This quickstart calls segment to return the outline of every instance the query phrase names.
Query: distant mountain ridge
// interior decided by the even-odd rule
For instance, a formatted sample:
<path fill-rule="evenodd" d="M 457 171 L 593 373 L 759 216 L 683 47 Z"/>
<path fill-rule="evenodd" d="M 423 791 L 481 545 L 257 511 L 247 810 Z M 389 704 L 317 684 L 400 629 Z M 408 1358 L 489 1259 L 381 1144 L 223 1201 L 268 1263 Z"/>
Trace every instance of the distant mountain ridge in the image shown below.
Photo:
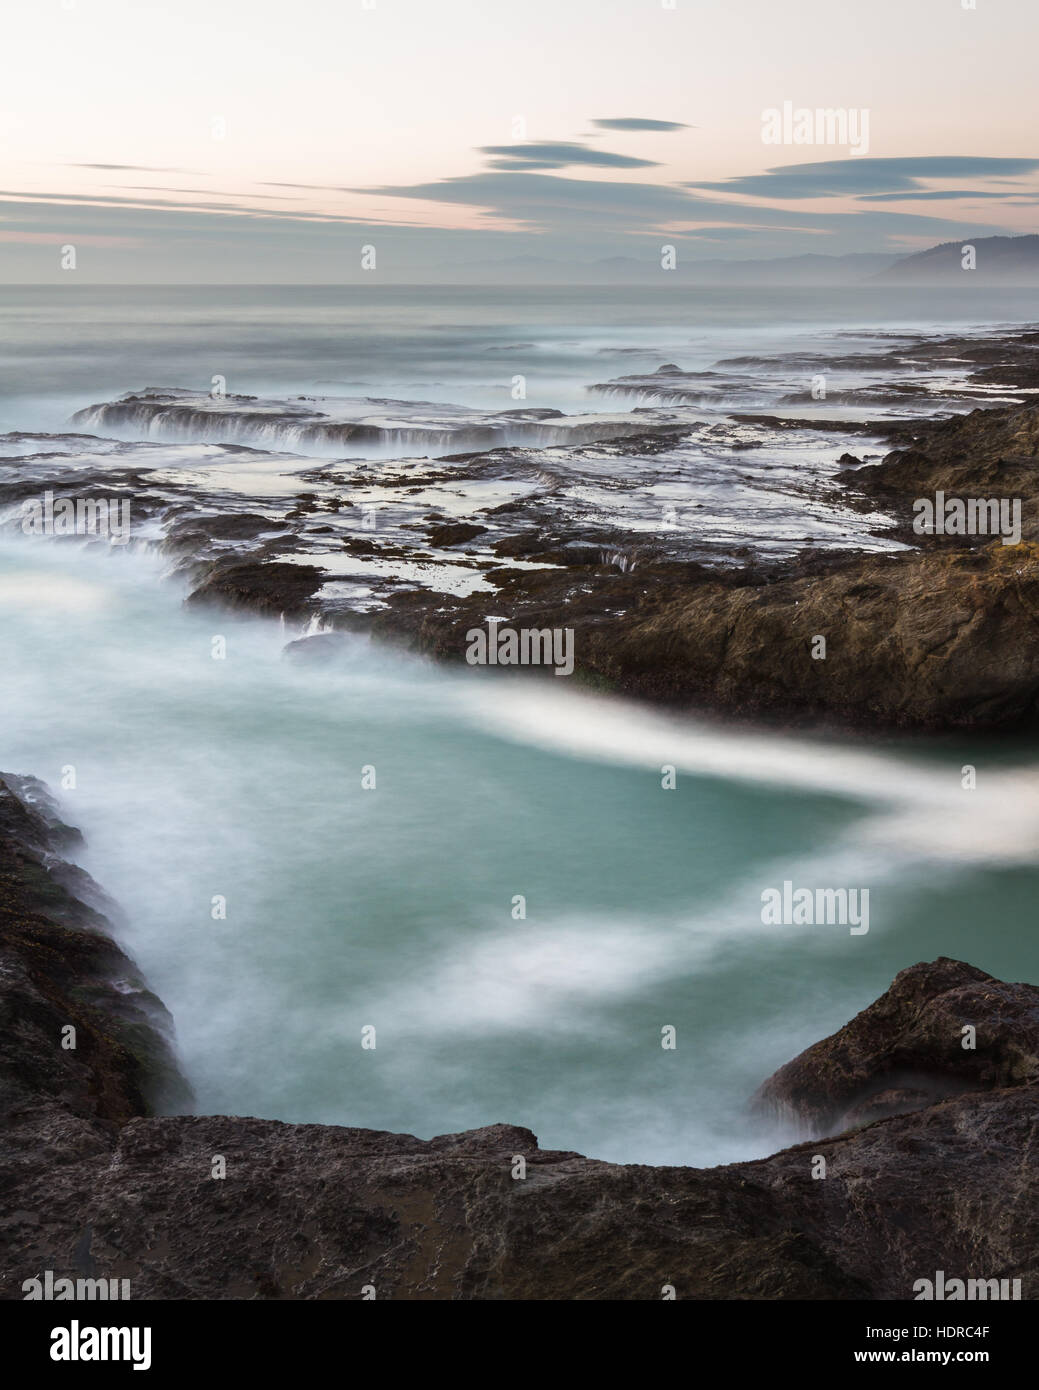
<path fill-rule="evenodd" d="M 1039 285 L 1039 233 L 1019 236 L 966 237 L 959 241 L 944 243 L 899 259 L 878 274 L 875 278 L 887 282 L 926 284 L 951 284 L 969 275 L 987 283 Z"/>
<path fill-rule="evenodd" d="M 972 281 L 992 285 L 1039 285 L 1039 233 L 1016 236 L 965 237 L 907 255 L 889 253 L 807 254 L 775 258 L 694 260 L 679 243 L 676 267 L 664 271 L 659 256 L 618 256 L 575 262 L 527 254 L 499 260 L 472 261 L 465 268 L 462 282 L 609 285 L 660 283 L 667 279 L 690 285 L 756 286 L 847 286 L 859 284 L 954 285 Z M 459 267 L 443 266 L 439 269 L 459 281 Z M 974 269 L 965 269 L 973 257 Z"/>

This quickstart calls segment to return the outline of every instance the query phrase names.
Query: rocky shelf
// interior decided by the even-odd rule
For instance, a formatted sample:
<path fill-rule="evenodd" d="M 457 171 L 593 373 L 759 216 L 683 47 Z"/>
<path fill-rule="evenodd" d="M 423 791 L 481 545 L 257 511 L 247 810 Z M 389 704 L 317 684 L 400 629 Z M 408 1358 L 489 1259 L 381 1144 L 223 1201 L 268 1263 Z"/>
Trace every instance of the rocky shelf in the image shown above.
<path fill-rule="evenodd" d="M 13 526 L 18 506 L 51 490 L 75 497 L 102 495 L 132 502 L 135 536 L 162 549 L 187 586 L 189 603 L 282 616 L 302 634 L 322 628 L 313 652 L 327 654 L 329 629 L 361 633 L 448 661 L 464 662 L 470 632 L 494 618 L 516 629 L 571 629 L 575 682 L 731 716 L 861 728 L 1001 730 L 1034 726 L 1039 718 L 1039 332 L 887 343 L 842 365 L 875 376 L 866 404 L 879 392 L 886 413 L 872 419 L 828 413 L 732 414 L 711 420 L 680 404 L 637 408 L 624 417 L 533 418 L 538 412 L 511 412 L 507 443 L 434 457 L 315 461 L 234 443 L 122 442 L 85 436 L 5 436 L 0 451 L 0 499 Z M 150 393 L 82 414 L 92 425 L 182 422 L 198 409 L 225 433 L 245 410 L 251 439 L 257 403 Z M 1019 536 L 917 534 L 914 504 L 939 494 L 1019 507 Z M 673 391 L 685 374 L 670 364 L 653 376 Z M 646 383 L 619 377 L 610 388 L 637 397 Z M 791 378 L 821 363 L 793 357 L 782 369 Z M 310 400 L 281 405 L 309 418 L 320 407 Z M 265 420 L 281 421 L 277 402 L 263 402 Z M 319 406 L 345 416 L 358 403 Z"/>

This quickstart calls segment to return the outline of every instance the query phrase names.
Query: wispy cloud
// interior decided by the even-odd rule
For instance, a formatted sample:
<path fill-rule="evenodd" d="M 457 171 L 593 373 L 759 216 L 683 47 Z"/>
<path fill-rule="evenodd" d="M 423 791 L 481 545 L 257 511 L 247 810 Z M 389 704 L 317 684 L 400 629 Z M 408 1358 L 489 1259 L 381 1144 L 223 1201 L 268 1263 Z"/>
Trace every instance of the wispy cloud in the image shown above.
<path fill-rule="evenodd" d="M 315 184 L 305 184 L 290 182 L 266 181 L 256 185 L 260 187 L 269 187 L 290 188 L 300 190 L 338 192 L 342 193 L 355 191 L 349 188 L 339 185 Z"/>
<path fill-rule="evenodd" d="M 136 165 L 101 163 L 67 163 L 61 167 L 88 169 L 107 171 L 117 171 L 147 173 L 162 173 L 195 174 L 199 171 L 180 168 L 157 167 Z"/>
<path fill-rule="evenodd" d="M 619 118 L 596 119 L 591 122 L 596 128 L 625 132 L 668 132 L 696 128 L 678 122 L 640 118 L 625 117 Z"/>
<path fill-rule="evenodd" d="M 534 230 L 590 238 L 606 229 L 632 236 L 669 230 L 678 233 L 725 227 L 817 235 L 857 232 L 864 246 L 874 250 L 885 236 L 930 235 L 947 238 L 959 230 L 959 224 L 919 214 L 843 208 L 835 211 L 791 211 L 763 202 L 748 203 L 705 196 L 684 185 L 569 177 L 525 171 L 494 171 L 414 185 L 388 186 L 362 190 L 373 195 L 464 205 L 481 211 L 486 217 Z"/>
<path fill-rule="evenodd" d="M 256 208 L 238 203 L 206 202 L 181 203 L 168 199 L 99 194 L 76 194 L 37 192 L 28 193 L 0 190 L 0 206 L 4 207 L 3 219 L 10 222 L 21 209 L 68 207 L 80 221 L 94 209 L 128 217 L 137 212 L 160 211 L 187 218 L 209 217 L 214 220 L 219 216 L 228 222 L 255 219 L 259 221 L 314 222 L 343 222 L 370 225 L 373 219 L 312 211 Z M 42 215 L 37 212 L 32 215 L 38 218 Z"/>
<path fill-rule="evenodd" d="M 974 189 L 921 190 L 909 192 L 892 192 L 861 194 L 856 195 L 857 202 L 939 201 L 954 201 L 973 202 L 979 200 L 1022 201 L 1018 198 L 1014 198 L 1006 192 L 986 191 Z"/>
<path fill-rule="evenodd" d="M 716 182 L 688 183 L 689 188 L 783 200 L 807 199 L 839 195 L 889 194 L 925 190 L 925 181 L 944 179 L 982 179 L 999 176 L 1017 178 L 1039 171 L 1039 159 L 968 156 L 905 157 L 844 159 L 775 167 L 758 174 L 740 176 Z"/>
<path fill-rule="evenodd" d="M 517 167 L 528 166 L 533 163 L 539 168 L 561 168 L 580 165 L 596 167 L 627 168 L 657 167 L 656 161 L 618 154 L 577 143 L 565 142 L 528 142 L 517 145 L 487 146 L 479 147 L 480 153 L 504 158 Z"/>

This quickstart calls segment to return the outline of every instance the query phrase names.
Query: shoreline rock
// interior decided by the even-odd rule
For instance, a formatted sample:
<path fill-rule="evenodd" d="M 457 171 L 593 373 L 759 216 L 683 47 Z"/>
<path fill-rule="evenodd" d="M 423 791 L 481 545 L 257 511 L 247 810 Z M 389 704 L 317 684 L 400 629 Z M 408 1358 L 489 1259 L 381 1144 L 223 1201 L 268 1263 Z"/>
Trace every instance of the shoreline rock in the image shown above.
<path fill-rule="evenodd" d="M 707 578 L 672 586 L 651 570 L 610 582 L 611 602 L 627 608 L 623 624 L 603 614 L 593 595 L 565 593 L 565 580 L 552 589 L 546 581 L 536 602 L 528 589 L 510 603 L 513 590 L 503 583 L 498 607 L 513 628 L 573 628 L 576 677 L 613 691 L 689 709 L 749 719 L 772 716 L 790 724 L 896 728 L 938 732 L 960 728 L 991 731 L 1034 726 L 1039 715 L 1039 544 L 1005 547 L 998 543 L 980 551 L 871 557 L 771 583 L 726 584 Z M 374 634 L 446 660 L 461 659 L 468 630 L 486 625 L 479 604 L 431 612 L 403 603 L 372 620 Z M 812 656 L 817 637 L 826 639 L 825 659 Z"/>
<path fill-rule="evenodd" d="M 88 1122 L 114 1130 L 134 1116 L 187 1101 L 189 1093 L 172 1054 L 172 1020 L 162 1003 L 146 986 L 137 967 L 110 936 L 110 924 L 100 909 L 111 905 L 87 873 L 63 860 L 61 852 L 80 839 L 79 832 L 63 824 L 45 787 L 34 778 L 0 775 L 0 925 L 4 978 L 0 1023 L 6 1038 L 0 1092 L 5 1110 L 17 1117 L 45 1095 L 52 1104 Z"/>
<path fill-rule="evenodd" d="M 484 626 L 489 606 L 514 628 L 573 628 L 576 679 L 600 689 L 743 720 L 777 719 L 788 725 L 925 732 L 1018 730 L 1039 722 L 1039 406 L 1015 404 L 919 421 L 891 420 L 867 426 L 822 420 L 817 428 L 847 432 L 884 430 L 897 446 L 875 464 L 847 457 L 836 484 L 842 496 L 863 509 L 880 505 L 898 518 L 898 534 L 914 548 L 899 554 L 809 553 L 772 565 L 757 562 L 721 571 L 648 553 L 626 567 L 610 562 L 604 550 L 548 550 L 521 536 L 497 543 L 497 554 L 550 562 L 550 569 L 500 567 L 487 572 L 496 596 L 431 596 L 406 587 L 363 624 L 374 637 L 441 660 L 462 662 L 470 629 Z M 1022 543 L 1010 547 L 988 537 L 921 537 L 911 528 L 913 499 L 942 490 L 949 496 L 1017 497 L 1022 503 Z M 965 358 L 972 363 L 970 382 L 1034 385 L 1039 357 L 1039 333 L 1023 332 L 995 342 L 954 339 L 926 346 L 928 360 Z M 901 345 L 880 359 L 893 372 L 907 352 Z M 825 659 L 814 656 L 820 636 L 827 642 Z M 774 427 L 811 425 L 774 418 Z M 914 384 L 911 391 L 926 400 L 926 386 Z"/>
<path fill-rule="evenodd" d="M 764 1082 L 751 1102 L 757 1110 L 792 1118 L 817 1135 L 836 1133 L 884 1116 L 922 1109 L 933 1102 L 965 1093 L 1034 1085 L 1039 1079 L 1039 987 L 1022 984 L 1007 984 L 966 963 L 942 957 L 932 963 L 916 965 L 901 971 L 885 994 L 833 1035 L 811 1046 Z"/>

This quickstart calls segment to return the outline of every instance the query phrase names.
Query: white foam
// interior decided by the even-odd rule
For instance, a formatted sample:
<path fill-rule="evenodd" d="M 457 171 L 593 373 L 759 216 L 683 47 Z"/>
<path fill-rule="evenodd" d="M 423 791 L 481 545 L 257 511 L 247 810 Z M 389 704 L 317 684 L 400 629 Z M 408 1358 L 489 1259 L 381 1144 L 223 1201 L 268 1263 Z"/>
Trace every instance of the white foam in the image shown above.
<path fill-rule="evenodd" d="M 731 779 L 836 796 L 876 808 L 880 813 L 856 827 L 855 833 L 902 856 L 914 854 L 966 861 L 1031 861 L 1039 851 L 1039 768 L 981 770 L 975 790 L 964 788 L 960 769 L 950 763 L 932 764 L 896 752 L 874 753 L 840 744 L 770 733 L 756 734 L 662 714 L 622 701 L 544 687 L 520 691 L 504 683 L 492 692 L 484 685 L 467 696 L 474 721 L 506 738 L 587 759 L 641 768 L 657 775 L 666 764 L 689 776 Z"/>

